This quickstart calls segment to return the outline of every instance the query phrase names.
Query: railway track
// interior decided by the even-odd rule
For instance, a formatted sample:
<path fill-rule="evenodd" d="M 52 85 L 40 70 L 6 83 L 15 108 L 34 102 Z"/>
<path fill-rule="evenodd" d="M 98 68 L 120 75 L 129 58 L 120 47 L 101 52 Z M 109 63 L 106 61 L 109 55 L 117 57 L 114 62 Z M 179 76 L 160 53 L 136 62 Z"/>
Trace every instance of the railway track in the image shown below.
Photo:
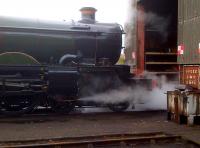
<path fill-rule="evenodd" d="M 30 147 L 59 148 L 65 147 L 76 148 L 97 148 L 101 147 L 104 148 L 108 147 L 117 148 L 122 148 L 143 147 L 147 147 L 151 146 L 162 147 L 173 147 L 173 148 L 185 146 L 187 147 L 198 148 L 200 145 L 190 140 L 184 139 L 180 136 L 166 134 L 161 132 L 154 132 L 156 133 L 152 133 L 130 134 L 125 134 L 103 135 L 95 136 L 79 137 L 65 138 L 43 139 L 30 140 L 22 141 L 12 141 L 0 142 L 0 147 L 3 148 L 21 148 Z"/>
<path fill-rule="evenodd" d="M 85 106 L 87 107 L 83 106 L 85 107 L 75 107 L 74 110 L 73 110 L 69 113 L 63 112 L 65 111 L 61 112 L 62 111 L 58 112 L 56 111 L 51 109 L 51 108 L 40 107 L 33 110 L 32 112 L 24 114 L 17 116 L 19 115 L 5 115 L 1 113 L 0 114 L 0 119 L 3 118 L 20 117 L 37 116 L 43 115 L 41 116 L 54 115 L 60 115 L 58 114 L 62 115 L 73 114 L 90 113 L 94 112 L 95 113 L 99 113 L 114 112 L 105 107 L 95 107 Z M 127 112 L 126 110 L 125 112 Z"/>
<path fill-rule="evenodd" d="M 116 117 L 122 116 L 120 117 L 125 117 L 129 118 L 130 117 L 135 116 L 139 113 L 141 114 L 142 112 L 138 112 L 128 111 L 120 113 L 116 112 L 106 111 L 108 110 L 103 110 L 103 108 L 101 108 L 100 111 L 98 111 L 90 109 L 88 112 L 80 110 L 76 110 L 72 112 L 69 114 L 62 114 L 53 112 L 50 110 L 37 110 L 34 112 L 30 114 L 25 114 L 21 116 L 13 116 L 9 117 L 9 116 L 0 115 L 0 124 L 3 123 L 17 124 L 32 123 L 40 123 L 57 121 L 60 122 L 65 122 L 71 119 L 76 118 L 83 118 L 87 120 L 88 118 L 88 121 L 90 117 L 92 118 L 96 118 L 93 120 L 100 120 L 101 118 L 103 119 L 111 116 L 113 117 L 118 116 Z M 159 111 L 148 111 L 148 114 L 151 115 L 156 113 L 157 114 L 166 114 L 166 112 L 161 110 Z"/>
<path fill-rule="evenodd" d="M 128 115 L 132 113 L 133 112 L 122 112 L 124 113 L 110 112 L 91 112 L 91 111 L 87 113 L 85 112 L 81 112 L 80 110 L 72 112 L 73 113 L 67 114 L 61 114 L 50 111 L 52 110 L 47 110 L 45 111 L 37 111 L 30 114 L 25 114 L 19 117 L 18 116 L 14 117 L 9 117 L 1 115 L 0 116 L 0 123 L 7 123 L 16 124 L 33 123 L 38 123 L 49 122 L 53 121 L 64 122 L 68 120 L 70 117 L 70 119 L 76 116 L 81 117 L 87 117 L 92 116 L 92 117 L 97 115 L 102 117 L 103 116 L 107 116 L 114 115 L 112 116 L 124 115 Z"/>
<path fill-rule="evenodd" d="M 70 115 L 80 116 L 84 115 L 85 116 L 93 114 L 103 115 L 114 114 L 114 115 L 119 114 L 128 114 L 132 112 L 130 111 L 126 111 L 121 113 L 115 112 L 110 111 L 108 108 L 98 107 L 100 108 L 89 107 L 79 108 L 81 107 L 76 107 L 72 112 L 68 113 L 63 113 L 59 112 L 59 113 L 47 108 L 41 108 L 37 109 L 32 112 L 28 114 L 24 114 L 20 116 L 8 116 L 1 114 L 0 115 L 0 123 L 21 123 L 36 122 L 40 122 L 55 121 L 55 119 L 60 120 L 63 118 L 61 117 L 72 116 Z"/>

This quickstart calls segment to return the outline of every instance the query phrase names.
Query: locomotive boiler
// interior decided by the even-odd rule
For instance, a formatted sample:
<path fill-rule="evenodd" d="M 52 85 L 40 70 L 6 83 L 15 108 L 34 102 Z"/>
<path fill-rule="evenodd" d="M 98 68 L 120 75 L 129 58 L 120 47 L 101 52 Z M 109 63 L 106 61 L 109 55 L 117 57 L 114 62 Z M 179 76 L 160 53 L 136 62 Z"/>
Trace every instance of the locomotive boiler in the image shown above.
<path fill-rule="evenodd" d="M 121 26 L 117 24 L 95 22 L 95 15 L 96 9 L 89 7 L 85 7 L 81 9 L 82 15 L 82 19 L 77 22 L 72 21 L 70 22 L 56 22 L 6 17 L 0 17 L 0 104 L 0 111 L 5 114 L 13 115 L 26 113 L 31 111 L 38 106 L 46 106 L 58 111 L 63 111 L 68 112 L 73 109 L 75 105 L 79 105 L 84 102 L 79 101 L 79 98 L 101 92 L 104 92 L 109 89 L 118 87 L 123 83 L 128 83 L 130 77 L 129 70 L 130 72 L 129 66 L 123 65 L 116 65 L 120 55 L 122 47 L 122 38 L 123 30 Z M 120 111 L 124 110 L 128 107 L 128 103 L 123 101 L 116 104 L 105 104 L 115 111 Z M 96 84 L 98 79 L 100 79 L 102 84 Z"/>
<path fill-rule="evenodd" d="M 87 18 L 83 13 L 82 20 L 78 22 L 66 22 L 64 21 L 60 22 L 56 22 L 36 20 L 29 20 L 16 18 L 0 17 L 0 38 L 1 36 L 0 45 L 0 53 L 9 52 L 18 52 L 27 54 L 31 56 L 36 59 L 39 63 L 44 64 L 63 64 L 64 60 L 64 56 L 69 55 L 77 55 L 81 56 L 86 63 L 96 63 L 103 59 L 107 59 L 112 65 L 117 62 L 121 52 L 122 40 L 122 31 L 121 27 L 117 24 L 111 24 L 99 23 L 95 22 L 94 18 Z M 87 11 L 95 11 L 95 9 L 88 9 Z M 86 8 L 81 10 L 85 12 L 87 8 Z"/>

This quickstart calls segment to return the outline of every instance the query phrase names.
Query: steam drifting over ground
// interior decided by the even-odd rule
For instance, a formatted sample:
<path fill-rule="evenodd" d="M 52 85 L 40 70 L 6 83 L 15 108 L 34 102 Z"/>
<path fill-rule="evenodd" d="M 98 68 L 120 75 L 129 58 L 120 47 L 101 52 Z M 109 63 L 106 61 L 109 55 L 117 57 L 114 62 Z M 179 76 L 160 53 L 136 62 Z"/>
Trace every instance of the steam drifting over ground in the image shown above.
<path fill-rule="evenodd" d="M 157 87 L 155 88 L 151 91 L 143 91 L 141 90 L 137 92 L 141 93 L 141 98 L 138 98 L 138 100 L 141 100 L 141 103 L 145 103 L 144 104 L 140 104 L 140 102 L 137 104 L 137 102 L 135 106 L 135 110 L 166 110 L 167 108 L 167 99 L 166 92 L 170 90 L 174 90 L 173 89 L 175 86 L 175 84 L 169 84 L 165 83 L 161 88 Z"/>
<path fill-rule="evenodd" d="M 165 77 L 164 77 L 160 79 L 159 84 L 160 82 L 159 87 L 156 87 L 151 90 L 147 90 L 146 88 L 138 86 L 134 87 L 130 86 L 125 86 L 115 90 L 111 90 L 104 93 L 102 93 L 88 97 L 85 97 L 80 100 L 87 101 L 92 101 L 98 103 L 102 103 L 106 104 L 111 103 L 111 104 L 120 103 L 124 101 L 126 101 L 130 103 L 132 107 L 133 106 L 135 106 L 135 109 L 132 110 L 167 110 L 167 98 L 165 93 L 170 90 L 173 90 L 175 86 L 176 85 L 171 83 L 171 84 L 166 82 Z M 130 107 L 131 110 L 133 109 Z"/>
<path fill-rule="evenodd" d="M 81 100 L 86 101 L 92 101 L 98 103 L 103 103 L 105 104 L 112 103 L 110 104 L 119 103 L 126 101 L 135 106 L 135 110 L 166 110 L 167 106 L 167 98 L 165 93 L 170 90 L 174 90 L 175 84 L 171 83 L 168 83 L 164 77 L 159 78 L 155 76 L 145 76 L 148 78 L 159 81 L 159 86 L 152 89 L 153 90 L 148 90 L 143 87 L 139 86 L 123 86 L 118 89 L 106 91 L 105 93 L 96 94 L 92 92 L 92 96 L 88 97 L 81 98 Z M 160 40 L 163 44 L 167 40 L 168 36 L 168 32 L 167 30 L 169 26 L 171 20 L 170 16 L 166 17 L 161 16 L 150 11 L 146 12 L 147 11 L 141 11 L 138 7 L 138 2 L 141 0 L 129 0 L 128 14 L 126 23 L 125 24 L 125 30 L 126 34 L 125 43 L 126 48 L 125 49 L 126 63 L 131 65 L 135 65 L 137 57 L 136 58 L 137 48 L 137 21 L 144 21 L 145 29 L 151 30 L 155 30 L 158 32 L 156 40 Z M 107 79 L 103 81 L 102 80 L 94 82 L 94 84 L 100 85 L 104 82 L 109 84 L 111 82 Z M 93 87 L 87 87 L 85 91 L 91 90 L 97 86 L 93 84 Z"/>

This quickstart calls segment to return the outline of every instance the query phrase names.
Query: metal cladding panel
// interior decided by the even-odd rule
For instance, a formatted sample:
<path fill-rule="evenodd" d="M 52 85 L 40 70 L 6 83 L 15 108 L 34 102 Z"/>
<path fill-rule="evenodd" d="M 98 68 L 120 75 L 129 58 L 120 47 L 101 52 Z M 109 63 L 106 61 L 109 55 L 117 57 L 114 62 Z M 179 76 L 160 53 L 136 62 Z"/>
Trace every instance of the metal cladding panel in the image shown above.
<path fill-rule="evenodd" d="M 178 63 L 181 64 L 200 64 L 200 18 L 200 10 L 199 12 L 200 6 L 200 1 L 198 0 L 179 0 L 178 6 L 179 4 L 178 11 Z"/>
<path fill-rule="evenodd" d="M 199 94 L 197 93 L 191 92 L 193 93 L 188 94 L 187 97 L 187 103 L 185 105 L 186 107 L 184 108 L 184 112 L 186 116 L 195 115 L 199 115 L 200 112 L 199 107 Z"/>
<path fill-rule="evenodd" d="M 177 90 L 175 91 L 168 91 L 167 94 L 167 112 L 171 114 L 169 119 L 179 123 L 184 122 L 180 120 L 184 119 L 180 117 L 183 116 L 187 118 L 187 124 L 190 125 L 194 124 L 194 118 L 192 117 L 199 116 L 200 114 L 200 97 L 198 92 L 182 92 Z"/>
<path fill-rule="evenodd" d="M 168 91 L 167 94 L 167 111 L 172 114 L 171 119 L 177 122 L 180 122 L 180 116 L 178 115 L 183 115 L 184 113 L 184 107 L 183 103 L 185 102 L 184 99 L 185 99 L 181 93 L 180 91 Z"/>
<path fill-rule="evenodd" d="M 175 99 L 174 99 L 176 96 L 175 92 L 169 91 L 167 93 L 167 111 L 173 113 L 175 113 Z"/>

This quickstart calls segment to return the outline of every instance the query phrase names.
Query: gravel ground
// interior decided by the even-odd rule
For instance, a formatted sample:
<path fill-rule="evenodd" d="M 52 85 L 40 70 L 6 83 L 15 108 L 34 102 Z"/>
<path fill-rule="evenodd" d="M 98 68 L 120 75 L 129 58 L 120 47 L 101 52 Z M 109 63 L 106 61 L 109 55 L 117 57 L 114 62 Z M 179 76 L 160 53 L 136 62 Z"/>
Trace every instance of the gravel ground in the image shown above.
<path fill-rule="evenodd" d="M 57 116 L 53 115 L 47 116 L 37 116 L 14 118 L 0 118 L 0 130 L 1 128 L 0 137 L 0 141 L 21 140 L 57 138 L 60 137 L 74 137 L 87 136 L 107 134 L 140 133 L 159 132 L 163 132 L 171 134 L 180 135 L 184 137 L 195 141 L 200 143 L 200 126 L 196 125 L 192 127 L 188 127 L 187 125 L 179 125 L 175 123 L 167 121 L 166 118 L 167 116 L 165 111 L 144 111 L 142 112 L 134 112 L 116 113 L 110 112 L 106 113 L 102 112 L 88 113 L 81 114 L 79 113 L 75 113 L 68 115 L 61 115 Z"/>

